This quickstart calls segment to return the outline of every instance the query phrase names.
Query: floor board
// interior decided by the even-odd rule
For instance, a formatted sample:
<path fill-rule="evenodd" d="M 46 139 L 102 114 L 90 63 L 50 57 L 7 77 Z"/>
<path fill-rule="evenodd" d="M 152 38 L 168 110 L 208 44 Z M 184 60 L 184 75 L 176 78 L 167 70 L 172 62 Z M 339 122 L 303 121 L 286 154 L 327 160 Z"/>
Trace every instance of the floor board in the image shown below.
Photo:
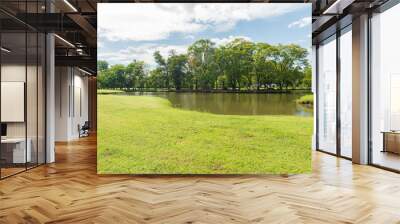
<path fill-rule="evenodd" d="M 350 161 L 338 158 L 318 152 L 313 152 L 313 173 L 300 175 L 222 176 L 138 176 L 123 175 L 119 176 L 100 176 L 96 174 L 96 139 L 92 137 L 65 144 L 56 144 L 56 163 L 39 167 L 21 174 L 0 181 L 0 223 L 180 223 L 386 223 L 400 223 L 400 175 L 368 166 L 353 165 Z"/>

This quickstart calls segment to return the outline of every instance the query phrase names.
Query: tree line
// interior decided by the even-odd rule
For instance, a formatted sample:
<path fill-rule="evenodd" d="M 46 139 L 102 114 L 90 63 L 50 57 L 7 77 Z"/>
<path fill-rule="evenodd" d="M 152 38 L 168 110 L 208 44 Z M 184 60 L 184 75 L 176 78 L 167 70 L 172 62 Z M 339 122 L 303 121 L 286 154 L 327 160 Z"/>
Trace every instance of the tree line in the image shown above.
<path fill-rule="evenodd" d="M 151 69 L 142 61 L 135 60 L 126 66 L 119 64 L 110 67 L 106 61 L 98 61 L 98 88 L 117 88 L 132 91 L 142 91 L 146 89 L 184 90 L 239 90 L 252 90 L 256 91 L 273 89 L 306 88 L 311 88 L 311 68 L 307 59 L 308 53 L 306 49 L 294 44 L 282 45 L 273 45 L 266 43 L 256 43 L 241 38 L 237 38 L 223 45 L 218 46 L 210 40 L 206 39 L 198 40 L 188 47 L 187 52 L 179 55 L 175 50 L 170 51 L 168 57 L 163 57 L 157 50 L 153 55 L 157 66 Z"/>

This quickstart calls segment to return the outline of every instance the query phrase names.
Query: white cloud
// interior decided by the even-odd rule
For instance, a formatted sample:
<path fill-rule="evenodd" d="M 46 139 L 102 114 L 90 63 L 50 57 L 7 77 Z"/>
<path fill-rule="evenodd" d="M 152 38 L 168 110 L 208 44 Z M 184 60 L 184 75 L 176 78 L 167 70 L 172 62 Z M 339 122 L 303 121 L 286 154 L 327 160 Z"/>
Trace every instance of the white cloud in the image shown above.
<path fill-rule="evenodd" d="M 167 4 L 138 3 L 134 4 L 124 3 L 115 4 L 109 3 L 98 3 L 98 32 L 100 37 L 103 37 L 111 41 L 127 40 L 140 41 L 151 41 L 165 39 L 174 33 L 193 34 L 210 28 L 214 31 L 221 32 L 233 29 L 239 21 L 249 21 L 257 19 L 264 19 L 285 14 L 299 9 L 306 6 L 303 4 L 265 4 L 261 3 L 243 4 L 193 4 Z"/>
<path fill-rule="evenodd" d="M 108 51 L 102 50 L 98 55 L 99 60 L 105 60 L 112 64 L 128 64 L 134 60 L 138 60 L 143 61 L 147 64 L 152 67 L 156 66 L 153 55 L 155 51 L 159 51 L 162 56 L 167 57 L 173 49 L 177 54 L 187 53 L 188 45 L 173 45 L 155 44 L 151 44 L 144 44 L 137 46 L 132 46 L 116 51 Z M 213 41 L 217 46 L 223 45 L 237 38 L 241 38 L 247 40 L 251 40 L 251 38 L 246 36 L 231 36 L 224 38 L 213 38 L 209 40 Z"/>
<path fill-rule="evenodd" d="M 251 41 L 251 38 L 246 36 L 228 36 L 230 37 L 222 38 L 212 38 L 211 41 L 215 43 L 218 46 L 227 44 L 229 42 L 233 41 L 235 39 L 240 38 L 246 40 Z"/>
<path fill-rule="evenodd" d="M 311 25 L 311 17 L 305 17 L 303 18 L 302 18 L 289 24 L 288 27 L 289 28 L 302 28 L 306 26 Z"/>
<path fill-rule="evenodd" d="M 171 50 L 175 50 L 178 54 L 186 52 L 188 46 L 184 45 L 164 45 L 148 44 L 137 46 L 133 46 L 114 52 L 103 52 L 98 55 L 99 60 L 107 60 L 111 64 L 128 64 L 134 60 L 144 61 L 147 64 L 153 68 L 156 64 L 153 55 L 155 51 L 159 51 L 162 56 L 166 57 L 170 54 Z"/>
<path fill-rule="evenodd" d="M 195 39 L 195 36 L 193 35 L 188 35 L 184 37 L 187 39 L 191 39 L 191 40 Z"/>

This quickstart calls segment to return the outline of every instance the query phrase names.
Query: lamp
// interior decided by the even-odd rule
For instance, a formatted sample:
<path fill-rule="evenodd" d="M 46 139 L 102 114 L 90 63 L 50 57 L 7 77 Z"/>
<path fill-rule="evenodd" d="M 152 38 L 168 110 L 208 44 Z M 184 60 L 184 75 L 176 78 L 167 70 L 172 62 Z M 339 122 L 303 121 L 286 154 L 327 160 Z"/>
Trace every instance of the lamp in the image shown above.
<path fill-rule="evenodd" d="M 7 53 L 10 53 L 12 51 L 6 48 L 2 47 L 0 48 L 2 52 L 3 51 Z"/>
<path fill-rule="evenodd" d="M 74 12 L 78 12 L 78 11 L 68 0 L 64 0 L 65 4 L 67 4 Z"/>
<path fill-rule="evenodd" d="M 68 45 L 74 48 L 75 48 L 75 45 L 65 39 L 60 36 L 56 34 L 53 35 Z"/>
<path fill-rule="evenodd" d="M 84 73 L 90 76 L 91 76 L 93 75 L 89 72 L 85 70 L 78 67 L 78 71 L 79 70 Z"/>

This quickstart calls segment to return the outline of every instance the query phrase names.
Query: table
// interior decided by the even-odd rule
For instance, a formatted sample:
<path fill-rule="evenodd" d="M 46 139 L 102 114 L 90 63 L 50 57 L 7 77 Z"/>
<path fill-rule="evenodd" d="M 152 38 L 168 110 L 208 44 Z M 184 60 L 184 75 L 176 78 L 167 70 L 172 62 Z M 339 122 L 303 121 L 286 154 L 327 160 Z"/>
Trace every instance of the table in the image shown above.
<path fill-rule="evenodd" d="M 384 131 L 380 133 L 384 134 L 383 135 L 383 148 L 382 152 L 389 152 L 393 153 L 400 154 L 400 131 Z"/>

